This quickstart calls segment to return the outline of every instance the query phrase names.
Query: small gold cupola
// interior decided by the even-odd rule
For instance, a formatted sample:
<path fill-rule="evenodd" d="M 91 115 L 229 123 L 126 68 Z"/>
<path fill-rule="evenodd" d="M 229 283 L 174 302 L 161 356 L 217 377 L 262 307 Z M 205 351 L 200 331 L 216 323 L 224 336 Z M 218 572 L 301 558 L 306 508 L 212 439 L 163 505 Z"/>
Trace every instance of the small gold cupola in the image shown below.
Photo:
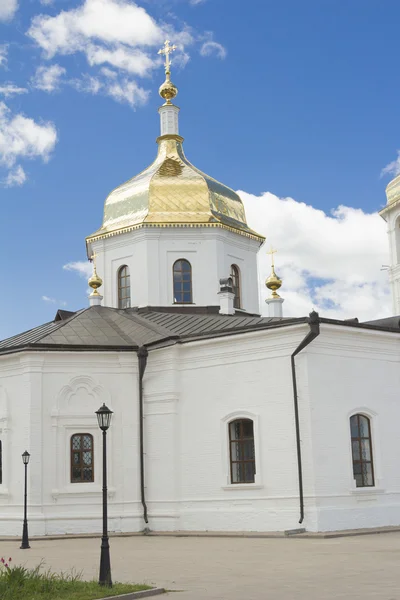
<path fill-rule="evenodd" d="M 282 286 L 282 280 L 276 275 L 274 265 L 274 255 L 277 251 L 271 246 L 270 250 L 267 254 L 271 255 L 271 274 L 266 280 L 266 287 L 273 292 L 272 293 L 271 298 L 281 298 L 277 292 Z"/>
<path fill-rule="evenodd" d="M 177 87 L 171 82 L 170 75 L 171 75 L 170 70 L 171 62 L 170 58 L 170 54 L 176 50 L 176 46 L 174 45 L 171 46 L 169 40 L 166 40 L 163 48 L 158 51 L 159 55 L 165 55 L 165 71 L 166 79 L 164 83 L 160 86 L 159 90 L 159 94 L 166 102 L 166 104 L 171 104 L 171 100 L 175 98 L 178 93 Z"/>
<path fill-rule="evenodd" d="M 275 271 L 274 260 L 274 255 L 277 251 L 271 246 L 270 252 L 266 252 L 271 256 L 271 274 L 266 280 L 266 286 L 272 293 L 265 301 L 268 306 L 268 311 L 269 317 L 274 318 L 283 318 L 283 312 L 282 307 L 284 300 L 277 292 L 282 286 L 282 281 L 277 275 Z"/>
<path fill-rule="evenodd" d="M 96 258 L 97 256 L 95 252 L 90 259 L 93 264 L 93 272 L 92 276 L 88 279 L 88 284 L 93 290 L 89 296 L 90 305 L 97 305 L 101 304 L 103 297 L 99 294 L 98 289 L 102 286 L 103 282 L 102 278 L 97 274 L 96 263 Z"/>

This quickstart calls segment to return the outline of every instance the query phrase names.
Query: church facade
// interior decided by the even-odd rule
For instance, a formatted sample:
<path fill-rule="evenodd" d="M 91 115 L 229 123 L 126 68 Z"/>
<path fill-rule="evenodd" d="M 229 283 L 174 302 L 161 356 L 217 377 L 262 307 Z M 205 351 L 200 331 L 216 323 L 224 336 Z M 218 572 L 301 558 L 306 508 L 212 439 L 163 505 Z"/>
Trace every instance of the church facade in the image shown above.
<path fill-rule="evenodd" d="M 398 467 L 398 423 L 400 419 L 400 315 L 360 324 L 357 319 L 343 321 L 326 319 L 314 312 L 302 318 L 282 316 L 281 282 L 274 269 L 267 281 L 269 317 L 261 317 L 256 256 L 265 239 L 248 227 L 242 201 L 234 191 L 198 170 L 186 159 L 178 126 L 178 107 L 171 103 L 178 91 L 170 79 L 169 43 L 165 43 L 166 79 L 159 92 L 165 102 L 159 110 L 161 123 L 157 157 L 149 168 L 114 190 L 106 199 L 102 227 L 87 238 L 87 252 L 94 265 L 88 308 L 76 312 L 58 311 L 54 321 L 0 342 L 0 530 L 3 535 L 20 535 L 22 524 L 23 486 L 22 451 L 29 450 L 29 534 L 100 533 L 102 512 L 101 439 L 95 412 L 104 402 L 114 413 L 108 435 L 109 531 L 282 531 L 300 529 L 319 531 L 400 525 L 400 471 Z M 400 176 L 388 185 L 388 204 L 380 213 L 388 223 L 394 315 L 400 314 Z"/>

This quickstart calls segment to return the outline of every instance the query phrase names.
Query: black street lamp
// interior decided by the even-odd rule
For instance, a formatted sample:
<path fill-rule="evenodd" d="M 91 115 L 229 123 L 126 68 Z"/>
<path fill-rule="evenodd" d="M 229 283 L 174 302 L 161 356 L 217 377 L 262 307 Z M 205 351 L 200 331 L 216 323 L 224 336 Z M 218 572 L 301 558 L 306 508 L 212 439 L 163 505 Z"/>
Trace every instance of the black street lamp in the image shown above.
<path fill-rule="evenodd" d="M 27 510 L 27 467 L 30 459 L 30 455 L 26 450 L 22 455 L 22 460 L 24 465 L 25 471 L 25 475 L 24 498 L 24 516 L 23 529 L 22 542 L 20 548 L 23 549 L 28 549 L 30 548 L 28 536 Z"/>
<path fill-rule="evenodd" d="M 103 433 L 103 530 L 101 548 L 99 580 L 99 585 L 112 587 L 111 569 L 108 532 L 107 499 L 107 460 L 106 437 L 107 431 L 110 425 L 113 412 L 104 403 L 96 413 L 99 426 Z"/>

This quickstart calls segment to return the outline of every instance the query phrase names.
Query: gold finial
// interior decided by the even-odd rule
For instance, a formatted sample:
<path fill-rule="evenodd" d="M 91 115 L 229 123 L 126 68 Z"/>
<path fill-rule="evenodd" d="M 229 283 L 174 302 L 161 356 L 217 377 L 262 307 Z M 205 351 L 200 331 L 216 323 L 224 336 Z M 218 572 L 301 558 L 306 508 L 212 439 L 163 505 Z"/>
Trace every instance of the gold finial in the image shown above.
<path fill-rule="evenodd" d="M 90 258 L 89 260 L 93 263 L 93 273 L 91 277 L 89 278 L 88 282 L 89 286 L 93 289 L 91 296 L 98 296 L 100 295 L 97 290 L 100 288 L 103 283 L 103 280 L 98 276 L 96 268 L 96 261 L 97 255 L 95 252 Z"/>
<path fill-rule="evenodd" d="M 159 50 L 157 54 L 165 56 L 165 69 L 166 79 L 164 83 L 160 86 L 159 91 L 160 96 L 165 100 L 166 100 L 166 104 L 171 104 L 171 100 L 177 96 L 178 90 L 175 85 L 171 82 L 170 77 L 170 67 L 171 65 L 170 54 L 178 48 L 174 45 L 170 46 L 170 40 L 167 39 L 164 43 L 164 47 Z"/>
<path fill-rule="evenodd" d="M 266 253 L 271 256 L 271 275 L 267 278 L 266 283 L 266 287 L 272 291 L 272 298 L 280 298 L 279 294 L 277 294 L 277 290 L 282 286 L 282 280 L 276 275 L 274 267 L 274 254 L 278 252 L 271 246 L 271 250 Z"/>

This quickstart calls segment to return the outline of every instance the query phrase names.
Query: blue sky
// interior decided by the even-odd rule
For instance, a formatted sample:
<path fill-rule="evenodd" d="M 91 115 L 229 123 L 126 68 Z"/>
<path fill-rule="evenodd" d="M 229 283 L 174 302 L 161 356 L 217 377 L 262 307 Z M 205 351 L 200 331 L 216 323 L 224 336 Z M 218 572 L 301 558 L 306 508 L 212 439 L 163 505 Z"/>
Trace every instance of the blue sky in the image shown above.
<path fill-rule="evenodd" d="M 100 226 L 105 197 L 114 187 L 140 171 L 154 159 L 159 128 L 157 90 L 164 77 L 157 53 L 166 34 L 180 47 L 174 58 L 172 79 L 179 88 L 180 124 L 187 156 L 196 166 L 237 190 L 242 190 L 249 221 L 282 251 L 276 260 L 284 276 L 289 310 L 302 315 L 314 306 L 333 316 L 379 316 L 391 309 L 385 276 L 379 265 L 388 261 L 385 225 L 375 213 L 385 203 L 385 189 L 391 174 L 380 177 L 382 168 L 396 160 L 399 143 L 397 47 L 400 6 L 397 0 L 304 0 L 257 1 L 225 0 L 149 0 L 135 3 L 123 0 L 0 0 L 0 121 L 0 204 L 2 211 L 0 246 L 2 284 L 0 338 L 51 319 L 59 306 L 74 310 L 87 305 L 85 279 L 62 266 L 86 259 L 84 238 Z M 262 278 L 268 268 L 265 261 L 260 264 Z M 397 174 L 397 161 L 390 171 Z"/>

